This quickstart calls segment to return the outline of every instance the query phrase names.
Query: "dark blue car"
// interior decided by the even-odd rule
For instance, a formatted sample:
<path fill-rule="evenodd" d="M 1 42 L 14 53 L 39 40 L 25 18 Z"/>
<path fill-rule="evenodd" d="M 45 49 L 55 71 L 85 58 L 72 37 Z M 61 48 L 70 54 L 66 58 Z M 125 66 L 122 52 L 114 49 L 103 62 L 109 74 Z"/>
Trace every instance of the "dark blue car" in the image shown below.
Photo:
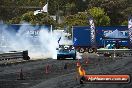
<path fill-rule="evenodd" d="M 60 45 L 58 49 L 57 50 L 57 58 L 58 60 L 63 59 L 67 60 L 65 59 L 67 58 L 73 58 L 75 61 L 76 57 L 76 52 L 75 48 L 71 45 Z"/>

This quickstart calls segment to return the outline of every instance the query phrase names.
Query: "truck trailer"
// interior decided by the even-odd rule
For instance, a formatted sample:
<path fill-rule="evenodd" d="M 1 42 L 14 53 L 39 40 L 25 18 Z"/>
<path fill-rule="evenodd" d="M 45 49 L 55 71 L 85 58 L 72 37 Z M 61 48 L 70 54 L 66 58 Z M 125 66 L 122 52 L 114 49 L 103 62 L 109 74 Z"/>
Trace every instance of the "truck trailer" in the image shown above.
<path fill-rule="evenodd" d="M 120 46 L 120 48 L 128 48 L 129 44 L 128 37 L 128 26 L 97 26 L 95 29 L 95 37 L 96 45 L 96 50 L 100 48 L 104 48 L 105 47 L 109 44 L 117 46 L 116 45 Z M 93 47 L 92 49 L 91 36 L 91 31 L 90 26 L 73 26 L 72 29 L 72 35 L 73 45 L 76 49 L 77 51 L 82 52 L 82 53 L 86 51 L 90 52 L 94 52 L 95 50 Z M 125 36 L 125 38 L 108 38 L 105 36 L 113 32 L 113 31 L 117 30 L 118 30 L 122 36 Z M 116 34 L 117 36 L 119 35 L 117 34 Z M 118 45 L 117 43 L 118 41 Z"/>

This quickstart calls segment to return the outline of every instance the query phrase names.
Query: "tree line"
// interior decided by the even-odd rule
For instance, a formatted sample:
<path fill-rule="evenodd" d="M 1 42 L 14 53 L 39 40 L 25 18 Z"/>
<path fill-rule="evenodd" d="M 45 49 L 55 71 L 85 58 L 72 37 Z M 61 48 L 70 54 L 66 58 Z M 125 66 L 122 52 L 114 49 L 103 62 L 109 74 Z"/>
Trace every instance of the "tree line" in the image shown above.
<path fill-rule="evenodd" d="M 88 19 L 89 17 L 93 17 L 95 22 L 95 25 L 100 26 L 112 25 L 110 26 L 119 25 L 127 25 L 127 20 L 129 15 L 130 16 L 132 13 L 132 0 L 48 0 L 48 15 L 45 13 L 34 15 L 33 16 L 33 11 L 40 9 L 47 3 L 47 0 L 2 0 L 0 3 L 0 20 L 2 20 L 7 23 L 11 23 L 16 24 L 20 23 L 22 21 L 26 21 L 31 23 L 32 24 L 51 24 L 55 26 L 61 26 L 59 27 L 67 26 L 67 25 L 71 27 L 71 26 L 76 25 L 88 25 Z M 63 18 L 63 22 L 59 23 L 58 23 L 49 16 L 54 15 L 60 16 Z"/>

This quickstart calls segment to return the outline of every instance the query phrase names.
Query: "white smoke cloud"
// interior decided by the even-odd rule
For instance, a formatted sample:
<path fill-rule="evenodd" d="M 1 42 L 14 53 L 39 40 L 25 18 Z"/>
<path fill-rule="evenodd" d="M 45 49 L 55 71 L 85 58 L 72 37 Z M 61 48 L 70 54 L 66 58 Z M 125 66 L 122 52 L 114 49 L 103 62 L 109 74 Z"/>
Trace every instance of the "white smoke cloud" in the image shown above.
<path fill-rule="evenodd" d="M 56 49 L 58 46 L 58 38 L 61 36 L 54 32 L 51 34 L 47 29 L 46 31 L 45 27 L 41 27 L 36 33 L 35 35 L 33 31 L 34 29 L 35 31 L 38 26 L 31 26 L 30 24 L 26 23 L 22 23 L 22 25 L 19 29 L 17 33 L 16 33 L 11 30 L 13 30 L 12 28 L 8 28 L 8 26 L 6 25 L 2 25 L 1 29 L 0 30 L 3 32 L 0 35 L 2 41 L 1 42 L 0 47 L 0 51 L 6 52 L 7 51 L 13 51 L 17 50 L 15 51 L 22 50 L 28 50 L 29 52 L 29 56 L 34 59 L 39 58 L 52 58 L 56 59 L 57 58 L 57 54 Z M 63 38 L 62 37 L 61 42 L 67 42 L 67 39 Z M 5 47 L 3 49 L 3 46 L 7 46 Z M 63 36 L 63 34 L 60 35 Z"/>

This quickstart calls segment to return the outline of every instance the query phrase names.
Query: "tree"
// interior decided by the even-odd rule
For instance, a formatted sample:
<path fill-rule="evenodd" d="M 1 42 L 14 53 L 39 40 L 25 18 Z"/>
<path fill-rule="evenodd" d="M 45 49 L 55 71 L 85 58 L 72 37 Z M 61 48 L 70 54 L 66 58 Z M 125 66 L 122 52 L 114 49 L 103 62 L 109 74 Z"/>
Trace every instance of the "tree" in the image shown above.
<path fill-rule="evenodd" d="M 30 11 L 35 11 L 37 9 L 41 9 L 42 6 L 43 8 L 44 4 L 45 6 L 46 0 L 1 0 L 0 5 L 0 14 L 1 12 L 0 16 L 0 20 L 7 21 L 15 17 L 21 16 L 23 14 Z"/>
<path fill-rule="evenodd" d="M 66 17 L 64 23 L 62 24 L 67 25 L 71 27 L 74 26 L 87 26 L 89 24 L 88 19 L 89 17 L 93 17 L 95 22 L 95 25 L 98 26 L 105 26 L 110 25 L 110 19 L 108 15 L 107 17 L 107 15 L 102 8 L 96 7 L 91 8 L 93 9 L 89 9 L 84 12 L 79 12 L 78 14 L 70 15 Z"/>
<path fill-rule="evenodd" d="M 99 7 L 94 7 L 92 8 L 87 10 L 87 12 L 90 16 L 94 18 L 95 24 L 97 26 L 105 26 L 110 25 L 110 19 L 108 15 L 103 11 L 105 10 Z"/>
<path fill-rule="evenodd" d="M 78 14 L 78 12 L 83 12 L 87 9 L 85 8 L 92 9 L 94 7 L 98 7 L 103 8 L 106 13 L 108 13 L 105 15 L 109 16 L 111 23 L 110 25 L 121 25 L 122 23 L 123 22 L 128 19 L 128 16 L 131 15 L 132 11 L 132 0 L 48 0 L 48 13 L 50 15 L 57 15 L 66 16 Z M 30 11 L 34 11 L 42 8 L 47 2 L 46 2 L 47 0 L 1 0 L 0 5 L 0 20 L 2 20 L 6 22 L 11 19 L 14 18 L 21 16 L 21 15 Z M 108 19 L 108 17 L 103 17 L 106 18 Z"/>
<path fill-rule="evenodd" d="M 68 0 L 49 0 L 48 4 L 49 2 L 48 10 L 49 8 L 49 14 L 54 15 L 58 14 L 59 11 L 63 12 L 64 14 L 65 10 L 65 5 L 67 1 Z"/>
<path fill-rule="evenodd" d="M 67 15 L 76 13 L 74 11 L 75 7 L 75 3 L 67 3 L 65 6 L 65 14 Z"/>
<path fill-rule="evenodd" d="M 13 24 L 19 24 L 21 20 L 21 18 L 19 17 L 15 17 L 13 18 L 6 23 Z"/>
<path fill-rule="evenodd" d="M 132 0 L 90 0 L 89 4 L 89 8 L 94 7 L 99 7 L 104 8 L 105 12 L 107 12 L 107 15 L 110 17 L 111 21 L 111 25 L 121 25 L 123 21 L 128 19 L 128 15 L 131 15 L 132 8 L 130 10 L 130 6 L 131 8 L 132 6 Z"/>
<path fill-rule="evenodd" d="M 28 22 L 32 24 L 36 24 L 45 25 L 43 24 L 48 25 L 54 25 L 55 27 L 56 24 L 54 20 L 48 15 L 45 13 L 40 13 L 36 15 L 35 16 L 31 10 L 30 12 L 28 12 L 19 17 L 16 17 L 9 21 L 9 23 L 15 24 L 13 23 L 17 24 L 16 23 L 18 24 L 23 21 Z"/>
<path fill-rule="evenodd" d="M 128 21 L 126 20 L 122 22 L 121 25 L 123 26 L 127 26 L 128 25 Z"/>
<path fill-rule="evenodd" d="M 94 7 L 90 9 L 89 9 L 84 12 L 79 12 L 78 14 L 70 15 L 66 17 L 65 18 L 63 25 L 63 26 L 67 26 L 68 24 L 69 28 L 70 29 L 68 29 L 71 34 L 71 27 L 74 26 L 87 26 L 89 24 L 88 19 L 88 18 L 92 16 L 94 19 L 96 27 L 97 26 L 105 26 L 110 25 L 110 19 L 108 15 L 107 17 L 107 15 L 104 11 L 104 9 L 98 7 Z"/>
<path fill-rule="evenodd" d="M 86 12 L 81 12 L 79 13 L 74 15 L 70 15 L 65 18 L 64 24 L 69 25 L 71 27 L 72 26 L 83 25 L 83 26 L 88 24 L 87 17 L 88 19 L 88 16 Z"/>

